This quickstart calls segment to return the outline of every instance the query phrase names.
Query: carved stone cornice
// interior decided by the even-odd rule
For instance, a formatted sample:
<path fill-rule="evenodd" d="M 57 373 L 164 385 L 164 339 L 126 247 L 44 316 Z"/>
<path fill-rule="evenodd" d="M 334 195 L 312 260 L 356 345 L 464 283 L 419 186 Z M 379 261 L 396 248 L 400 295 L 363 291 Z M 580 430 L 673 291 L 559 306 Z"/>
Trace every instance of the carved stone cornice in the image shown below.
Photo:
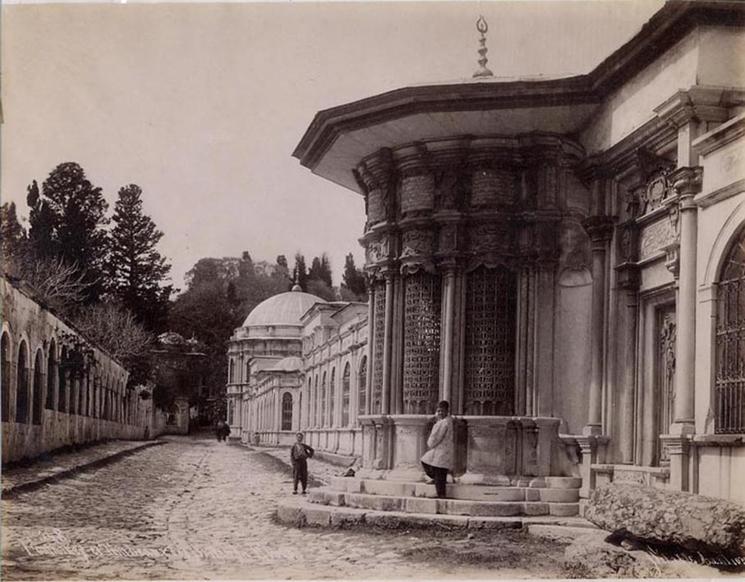
<path fill-rule="evenodd" d="M 657 116 L 662 122 L 676 129 L 680 128 L 692 121 L 724 122 L 728 116 L 727 107 L 723 103 L 723 95 L 724 91 L 720 88 L 698 87 L 692 87 L 691 89 L 679 91 L 659 106 L 653 109 Z"/>

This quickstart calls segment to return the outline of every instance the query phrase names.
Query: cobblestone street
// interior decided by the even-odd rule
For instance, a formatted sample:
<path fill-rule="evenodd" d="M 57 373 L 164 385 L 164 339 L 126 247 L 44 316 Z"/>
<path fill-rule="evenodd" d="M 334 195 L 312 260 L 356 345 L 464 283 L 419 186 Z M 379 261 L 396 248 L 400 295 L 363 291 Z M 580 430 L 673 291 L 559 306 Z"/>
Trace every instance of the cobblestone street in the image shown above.
<path fill-rule="evenodd" d="M 320 578 L 481 577 L 541 577 L 558 575 L 554 556 L 547 555 L 537 564 L 531 538 L 525 537 L 525 560 L 512 557 L 500 565 L 497 554 L 490 560 L 465 563 L 444 552 L 439 560 L 436 550 L 439 545 L 455 547 L 478 540 L 466 539 L 466 534 L 344 531 L 290 528 L 276 523 L 273 518 L 277 500 L 291 493 L 291 478 L 287 466 L 268 454 L 204 439 L 171 437 L 165 445 L 145 449 L 102 468 L 80 474 L 3 501 L 3 579 L 106 578 L 147 579 L 279 578 L 284 579 Z M 490 536 L 510 536 L 493 532 Z"/>

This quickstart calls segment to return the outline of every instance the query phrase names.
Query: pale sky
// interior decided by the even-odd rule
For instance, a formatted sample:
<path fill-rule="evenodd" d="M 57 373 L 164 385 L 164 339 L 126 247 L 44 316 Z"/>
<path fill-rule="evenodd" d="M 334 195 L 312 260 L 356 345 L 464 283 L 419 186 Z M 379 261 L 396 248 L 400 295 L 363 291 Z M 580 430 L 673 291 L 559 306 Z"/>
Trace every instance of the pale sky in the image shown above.
<path fill-rule="evenodd" d="M 195 4 L 62 4 L 4 5 L 2 9 L 2 201 L 15 200 L 21 215 L 26 217 L 25 188 L 35 178 L 40 184 L 59 162 L 79 162 L 93 183 L 102 187 L 111 206 L 120 187 L 133 182 L 142 187 L 145 210 L 165 234 L 159 249 L 173 264 L 173 284 L 183 289 L 183 274 L 201 257 L 237 256 L 247 249 L 255 260 L 273 261 L 278 254 L 287 254 L 290 264 L 297 249 L 308 259 L 326 250 L 331 258 L 335 284 L 339 283 L 345 253 L 352 251 L 360 267 L 364 256 L 358 242 L 365 221 L 362 197 L 312 174 L 290 155 L 317 111 L 404 86 L 470 78 L 476 67 L 478 39 L 474 24 L 480 13 L 488 20 L 488 66 L 497 76 L 566 75 L 587 72 L 632 36 L 662 5 L 662 0 L 580 1 L 506 2 Z"/>

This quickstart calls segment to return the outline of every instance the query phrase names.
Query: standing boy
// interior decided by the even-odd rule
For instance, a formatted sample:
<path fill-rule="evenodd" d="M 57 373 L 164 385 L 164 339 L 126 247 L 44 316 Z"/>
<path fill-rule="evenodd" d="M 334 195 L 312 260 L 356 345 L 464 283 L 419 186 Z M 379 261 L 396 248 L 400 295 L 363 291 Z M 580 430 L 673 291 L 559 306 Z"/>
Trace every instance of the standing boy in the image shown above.
<path fill-rule="evenodd" d="M 454 459 L 453 419 L 449 414 L 449 402 L 442 401 L 437 406 L 436 415 L 438 419 L 433 427 L 427 442 L 429 450 L 420 458 L 425 474 L 434 480 L 437 498 L 446 498 L 446 481 L 448 472 L 453 471 Z"/>
<path fill-rule="evenodd" d="M 301 431 L 296 434 L 296 441 L 291 450 L 291 458 L 293 469 L 293 494 L 297 494 L 298 481 L 302 487 L 302 494 L 306 495 L 308 473 L 307 466 L 307 459 L 313 456 L 314 452 L 313 448 L 303 442 L 304 435 Z"/>

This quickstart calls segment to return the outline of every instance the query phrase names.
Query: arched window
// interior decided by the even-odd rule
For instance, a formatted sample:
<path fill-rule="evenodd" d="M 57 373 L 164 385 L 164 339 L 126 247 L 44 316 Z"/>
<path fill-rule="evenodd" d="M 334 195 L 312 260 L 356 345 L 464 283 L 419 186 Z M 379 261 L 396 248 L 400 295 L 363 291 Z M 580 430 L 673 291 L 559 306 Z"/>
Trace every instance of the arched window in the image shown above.
<path fill-rule="evenodd" d="M 745 433 L 745 227 L 735 239 L 725 259 L 719 279 L 717 298 L 715 404 L 716 415 L 715 432 L 724 434 Z"/>
<path fill-rule="evenodd" d="M 328 415 L 329 421 L 329 426 L 335 426 L 334 410 L 335 406 L 336 383 L 335 374 L 335 368 L 332 368 L 330 385 L 329 388 L 329 411 Z"/>
<path fill-rule="evenodd" d="M 57 409 L 62 412 L 66 412 L 67 408 L 66 380 L 67 376 L 66 371 L 67 363 L 67 348 L 63 346 L 61 355 L 60 364 L 58 367 L 58 396 Z"/>
<path fill-rule="evenodd" d="M 293 402 L 292 396 L 288 391 L 282 396 L 281 425 L 281 430 L 286 431 L 292 430 L 292 424 Z"/>
<path fill-rule="evenodd" d="M 358 376 L 358 415 L 364 415 L 366 412 L 367 380 L 367 356 L 364 356 L 361 361 Z"/>
<path fill-rule="evenodd" d="M 56 345 L 53 339 L 50 343 L 49 352 L 47 360 L 47 383 L 45 404 L 45 408 L 52 410 L 54 409 L 56 382 L 57 374 Z"/>
<path fill-rule="evenodd" d="M 228 383 L 233 383 L 234 381 L 234 361 L 231 357 L 229 360 L 228 381 Z"/>
<path fill-rule="evenodd" d="M 43 358 L 42 349 L 37 349 L 34 366 L 33 391 L 31 404 L 32 414 L 32 424 L 41 425 L 42 411 L 43 376 Z"/>
<path fill-rule="evenodd" d="M 322 387 L 320 419 L 319 426 L 326 426 L 326 412 L 328 409 L 328 391 L 327 374 L 328 373 L 324 372 L 322 378 Z"/>
<path fill-rule="evenodd" d="M 305 411 L 304 424 L 301 428 L 308 427 L 312 426 L 310 405 L 312 401 L 312 378 L 309 376 L 307 379 L 307 392 L 305 400 L 307 410 Z M 302 410 L 302 407 L 299 408 Z"/>
<path fill-rule="evenodd" d="M 16 410 L 15 421 L 18 423 L 28 423 L 29 393 L 29 375 L 27 349 L 26 342 L 22 341 L 19 348 L 17 362 L 17 379 L 16 402 Z"/>
<path fill-rule="evenodd" d="M 342 381 L 342 416 L 341 425 L 345 428 L 349 423 L 349 414 L 350 392 L 350 378 L 351 374 L 350 369 L 350 365 L 348 362 L 345 366 Z"/>
<path fill-rule="evenodd" d="M 0 357 L 1 375 L 0 381 L 2 385 L 2 392 L 0 396 L 1 400 L 1 417 L 2 421 L 9 421 L 10 417 L 10 381 L 11 377 L 10 370 L 11 363 L 10 350 L 10 340 L 7 333 L 3 333 L 0 342 L 0 349 L 1 353 Z"/>

